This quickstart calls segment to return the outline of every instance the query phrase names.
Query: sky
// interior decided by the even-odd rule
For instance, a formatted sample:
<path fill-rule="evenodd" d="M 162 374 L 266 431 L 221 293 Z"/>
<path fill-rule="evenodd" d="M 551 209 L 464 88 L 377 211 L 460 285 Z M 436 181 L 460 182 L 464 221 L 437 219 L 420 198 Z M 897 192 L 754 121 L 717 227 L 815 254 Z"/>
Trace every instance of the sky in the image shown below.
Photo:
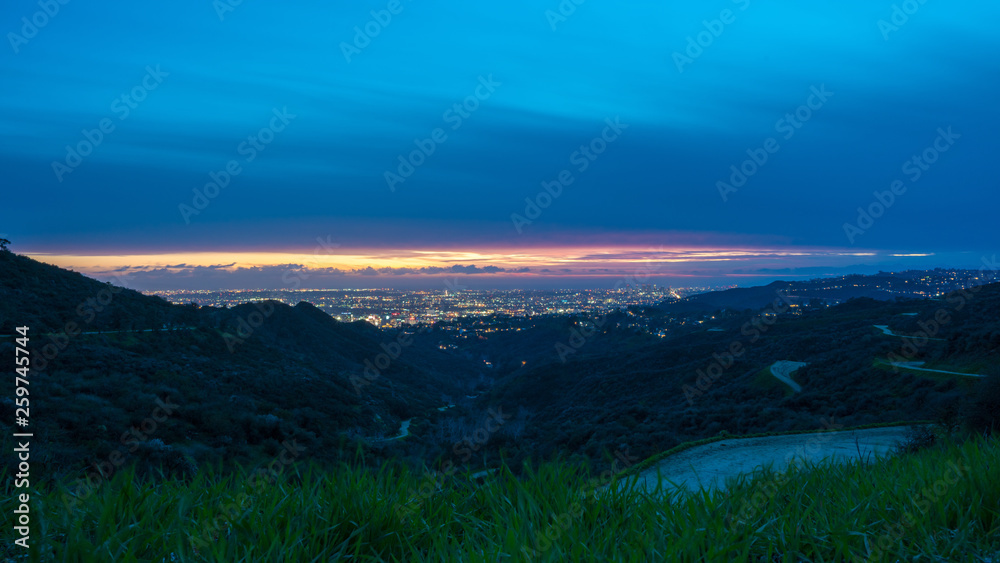
<path fill-rule="evenodd" d="M 273 3 L 201 0 L 149 3 L 8 0 L 0 17 L 0 112 L 0 233 L 17 253 L 141 289 L 283 288 L 290 277 L 309 287 L 437 287 L 457 278 L 472 287 L 605 287 L 630 276 L 680 286 L 708 283 L 751 285 L 781 279 L 930 267 L 977 267 L 999 251 L 996 224 L 1000 65 L 999 4 L 992 2 L 819 0 L 807 3 L 746 0 L 617 3 L 595 0 L 447 4 L 426 0 Z"/>

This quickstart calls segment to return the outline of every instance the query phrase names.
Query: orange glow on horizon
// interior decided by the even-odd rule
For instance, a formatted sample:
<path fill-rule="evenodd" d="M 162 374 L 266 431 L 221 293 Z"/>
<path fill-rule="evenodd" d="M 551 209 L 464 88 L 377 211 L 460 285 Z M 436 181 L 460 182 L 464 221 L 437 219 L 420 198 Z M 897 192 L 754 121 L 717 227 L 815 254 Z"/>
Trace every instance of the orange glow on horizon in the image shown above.
<path fill-rule="evenodd" d="M 319 248 L 313 252 L 180 252 L 152 254 L 85 255 L 28 253 L 32 258 L 61 267 L 93 274 L 107 274 L 125 268 L 135 271 L 159 269 L 178 270 L 205 267 L 226 270 L 273 267 L 296 264 L 307 270 L 337 269 L 349 273 L 370 268 L 377 270 L 412 270 L 416 273 L 422 269 L 449 268 L 459 265 L 504 268 L 503 275 L 516 275 L 513 270 L 530 269 L 530 275 L 582 275 L 600 277 L 628 271 L 658 271 L 663 274 L 683 275 L 679 272 L 668 271 L 663 265 L 757 262 L 794 258 L 802 260 L 871 257 L 878 253 L 835 249 L 770 248 L 642 247 L 607 246 L 603 247 L 565 247 L 504 249 L 494 248 L 478 250 Z M 554 271 L 541 272 L 542 268 Z"/>

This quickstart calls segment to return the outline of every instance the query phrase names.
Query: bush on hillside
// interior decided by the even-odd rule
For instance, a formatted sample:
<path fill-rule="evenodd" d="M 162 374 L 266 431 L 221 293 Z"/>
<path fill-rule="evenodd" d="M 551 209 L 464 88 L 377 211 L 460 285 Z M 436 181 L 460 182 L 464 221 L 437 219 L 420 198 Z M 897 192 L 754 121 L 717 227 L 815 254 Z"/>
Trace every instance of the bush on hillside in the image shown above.
<path fill-rule="evenodd" d="M 1000 431 L 1000 369 L 994 368 L 991 373 L 975 386 L 966 407 L 965 423 L 969 430 L 978 434 L 995 435 Z"/>

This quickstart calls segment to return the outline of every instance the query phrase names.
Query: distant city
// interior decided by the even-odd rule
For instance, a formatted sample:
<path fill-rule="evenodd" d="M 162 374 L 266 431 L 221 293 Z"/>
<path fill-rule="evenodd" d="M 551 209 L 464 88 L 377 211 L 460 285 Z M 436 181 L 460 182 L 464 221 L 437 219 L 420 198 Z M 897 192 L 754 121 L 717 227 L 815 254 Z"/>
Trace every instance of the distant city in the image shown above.
<path fill-rule="evenodd" d="M 293 305 L 303 301 L 311 303 L 341 321 L 349 322 L 363 320 L 385 328 L 421 323 L 431 323 L 469 317 L 483 317 L 497 315 L 516 317 L 532 317 L 586 312 L 599 314 L 636 306 L 648 306 L 694 294 L 725 289 L 734 286 L 685 288 L 674 289 L 653 284 L 639 284 L 615 289 L 553 290 L 475 290 L 458 288 L 418 291 L 391 289 L 283 290 L 165 291 L 146 292 L 179 304 L 196 303 L 202 306 L 230 307 L 244 303 L 269 299 Z"/>
<path fill-rule="evenodd" d="M 736 285 L 674 288 L 655 284 L 631 284 L 625 287 L 576 290 L 472 290 L 456 285 L 437 290 L 361 289 L 261 289 L 152 291 L 147 293 L 180 304 L 195 303 L 202 306 L 227 307 L 262 300 L 275 300 L 291 305 L 304 301 L 314 305 L 340 321 L 349 322 L 362 320 L 383 328 L 394 328 L 414 324 L 493 316 L 529 318 L 533 317 L 584 313 L 597 315 L 637 307 L 652 306 L 694 295 L 734 288 Z M 1000 273 L 993 271 L 936 269 L 821 278 L 795 284 L 813 296 L 829 292 L 830 298 L 818 298 L 825 305 L 840 303 L 854 289 L 878 292 L 883 297 L 935 298 L 951 291 L 1000 280 Z"/>

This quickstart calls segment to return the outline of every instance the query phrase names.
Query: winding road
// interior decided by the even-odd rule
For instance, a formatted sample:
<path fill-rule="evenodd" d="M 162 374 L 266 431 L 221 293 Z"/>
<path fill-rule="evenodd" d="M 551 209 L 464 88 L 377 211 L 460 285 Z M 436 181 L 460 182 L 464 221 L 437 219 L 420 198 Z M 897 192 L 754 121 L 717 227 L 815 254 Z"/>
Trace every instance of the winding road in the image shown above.
<path fill-rule="evenodd" d="M 401 421 L 401 425 L 399 431 L 399 433 L 395 436 L 387 438 L 383 438 L 375 441 L 387 441 L 401 439 L 409 435 L 409 429 L 412 419 L 412 418 Z M 455 406 L 454 404 L 451 404 L 438 408 L 439 411 L 443 411 Z"/>
<path fill-rule="evenodd" d="M 926 363 L 922 361 L 898 362 L 889 362 L 894 366 L 906 369 L 929 372 L 958 375 L 973 377 L 985 377 L 985 375 L 948 371 L 918 367 Z"/>
<path fill-rule="evenodd" d="M 888 328 L 888 325 L 871 325 L 879 329 L 886 335 L 893 336 L 904 338 L 915 338 L 917 337 L 897 334 Z M 920 337 L 928 340 L 943 341 L 946 339 L 940 338 L 925 337 Z"/>
<path fill-rule="evenodd" d="M 400 431 L 397 435 L 389 438 L 385 438 L 384 441 L 394 440 L 403 438 L 409 435 L 409 427 L 412 419 L 408 419 L 401 421 Z"/>
<path fill-rule="evenodd" d="M 798 369 L 807 365 L 805 362 L 783 361 L 778 361 L 770 366 L 770 370 L 773 376 L 789 386 L 797 393 L 802 391 L 802 387 L 790 378 L 791 374 Z"/>
<path fill-rule="evenodd" d="M 800 459 L 815 462 L 822 460 L 846 461 L 890 454 L 898 443 L 905 440 L 906 426 L 846 431 L 823 431 L 814 433 L 743 439 L 729 439 L 691 448 L 666 458 L 639 474 L 636 486 L 642 491 L 656 495 L 671 491 L 683 490 L 691 492 L 704 488 L 708 490 L 725 490 L 726 480 L 742 474 L 750 474 L 768 464 L 778 471 L 785 470 L 793 459 Z M 625 482 L 619 482 L 619 488 L 625 488 Z M 663 480 L 658 481 L 658 471 Z"/>

